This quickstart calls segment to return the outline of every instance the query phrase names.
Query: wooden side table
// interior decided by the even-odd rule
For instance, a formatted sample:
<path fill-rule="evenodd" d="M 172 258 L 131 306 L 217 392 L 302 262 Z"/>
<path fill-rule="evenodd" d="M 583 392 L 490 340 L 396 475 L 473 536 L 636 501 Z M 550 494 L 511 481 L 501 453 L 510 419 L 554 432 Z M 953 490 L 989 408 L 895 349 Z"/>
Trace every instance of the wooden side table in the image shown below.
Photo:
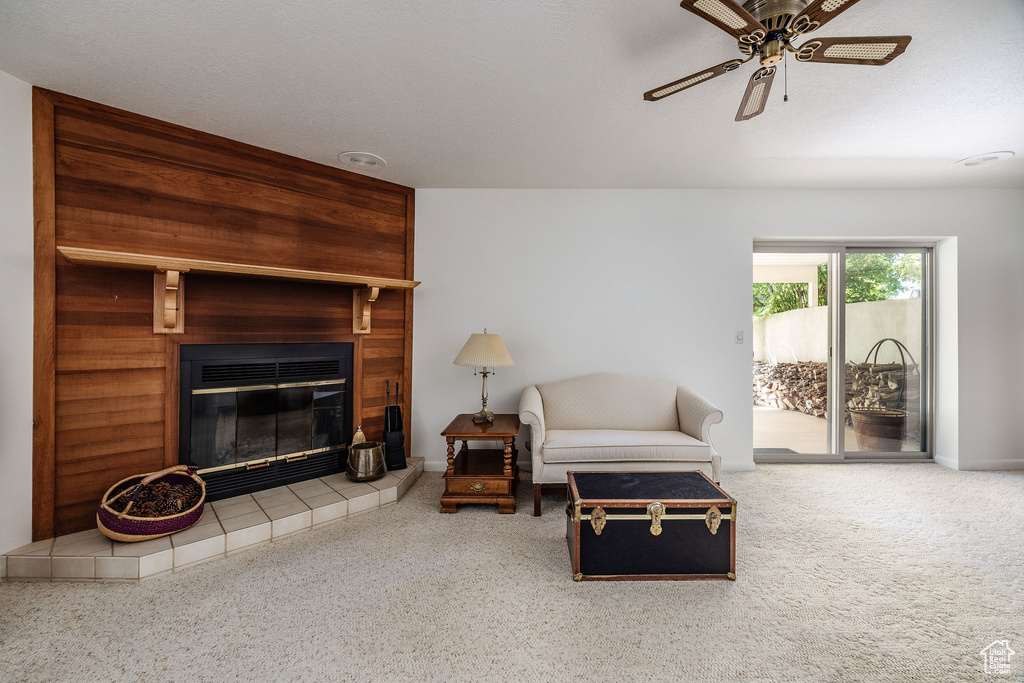
<path fill-rule="evenodd" d="M 455 513 L 457 504 L 477 503 L 498 504 L 498 513 L 511 514 L 515 512 L 515 496 L 519 478 L 515 440 L 520 427 L 519 417 L 515 414 L 495 414 L 493 422 L 478 424 L 473 423 L 472 414 L 460 414 L 441 433 L 447 440 L 447 468 L 444 475 L 445 491 L 441 498 L 441 513 Z M 503 449 L 488 448 L 469 449 L 468 441 L 503 441 Z M 461 440 L 462 444 L 459 454 L 455 453 L 455 440 Z"/>

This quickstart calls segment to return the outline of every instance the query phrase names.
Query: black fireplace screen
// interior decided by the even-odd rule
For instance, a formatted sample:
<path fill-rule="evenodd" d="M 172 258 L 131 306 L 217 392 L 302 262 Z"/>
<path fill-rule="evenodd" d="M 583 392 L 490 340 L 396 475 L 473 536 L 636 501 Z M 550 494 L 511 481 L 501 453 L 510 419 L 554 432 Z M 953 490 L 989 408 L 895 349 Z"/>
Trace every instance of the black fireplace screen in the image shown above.
<path fill-rule="evenodd" d="M 350 436 L 351 395 L 350 386 L 352 344 L 271 344 L 267 345 L 190 345 L 181 347 L 181 418 L 179 461 L 198 469 L 214 498 L 281 484 L 341 469 L 340 457 Z"/>

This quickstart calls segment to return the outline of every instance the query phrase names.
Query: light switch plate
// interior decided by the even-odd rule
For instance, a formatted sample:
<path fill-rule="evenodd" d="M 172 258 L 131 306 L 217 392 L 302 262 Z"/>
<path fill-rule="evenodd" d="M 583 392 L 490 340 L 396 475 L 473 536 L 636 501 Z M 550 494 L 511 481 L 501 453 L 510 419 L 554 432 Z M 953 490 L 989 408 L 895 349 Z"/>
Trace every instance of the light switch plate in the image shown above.
<path fill-rule="evenodd" d="M 744 340 L 744 330 L 738 330 L 735 334 L 735 344 L 743 344 Z"/>

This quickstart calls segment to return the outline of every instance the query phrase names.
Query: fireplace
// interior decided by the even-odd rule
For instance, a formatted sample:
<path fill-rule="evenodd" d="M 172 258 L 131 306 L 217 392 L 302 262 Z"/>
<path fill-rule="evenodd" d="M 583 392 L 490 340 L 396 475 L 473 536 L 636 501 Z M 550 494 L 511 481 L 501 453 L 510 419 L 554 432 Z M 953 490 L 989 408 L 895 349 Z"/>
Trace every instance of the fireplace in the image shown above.
<path fill-rule="evenodd" d="M 251 344 L 181 345 L 180 349 L 181 371 L 180 394 L 179 462 L 194 467 L 206 482 L 209 501 L 343 471 L 352 430 L 352 343 L 348 343 L 296 344 Z"/>

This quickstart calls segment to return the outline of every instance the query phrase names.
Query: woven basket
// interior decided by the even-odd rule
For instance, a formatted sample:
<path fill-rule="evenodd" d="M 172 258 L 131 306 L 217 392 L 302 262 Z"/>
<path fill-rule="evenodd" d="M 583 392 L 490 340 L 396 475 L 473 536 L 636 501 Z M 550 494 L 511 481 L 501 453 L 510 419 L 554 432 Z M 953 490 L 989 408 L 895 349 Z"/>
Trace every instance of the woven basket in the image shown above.
<path fill-rule="evenodd" d="M 102 534 L 113 540 L 125 542 L 134 542 L 154 539 L 186 529 L 199 521 L 203 514 L 206 491 L 204 481 L 185 465 L 179 465 L 146 475 L 135 475 L 122 480 L 111 487 L 104 495 L 97 513 L 97 525 Z M 198 483 L 201 489 L 199 502 L 190 509 L 177 514 L 163 517 L 137 517 L 129 515 L 134 498 L 144 485 L 152 483 L 158 480 L 163 480 L 171 484 Z M 132 499 L 124 511 L 119 512 L 110 507 L 110 503 L 123 495 L 131 495 Z"/>

